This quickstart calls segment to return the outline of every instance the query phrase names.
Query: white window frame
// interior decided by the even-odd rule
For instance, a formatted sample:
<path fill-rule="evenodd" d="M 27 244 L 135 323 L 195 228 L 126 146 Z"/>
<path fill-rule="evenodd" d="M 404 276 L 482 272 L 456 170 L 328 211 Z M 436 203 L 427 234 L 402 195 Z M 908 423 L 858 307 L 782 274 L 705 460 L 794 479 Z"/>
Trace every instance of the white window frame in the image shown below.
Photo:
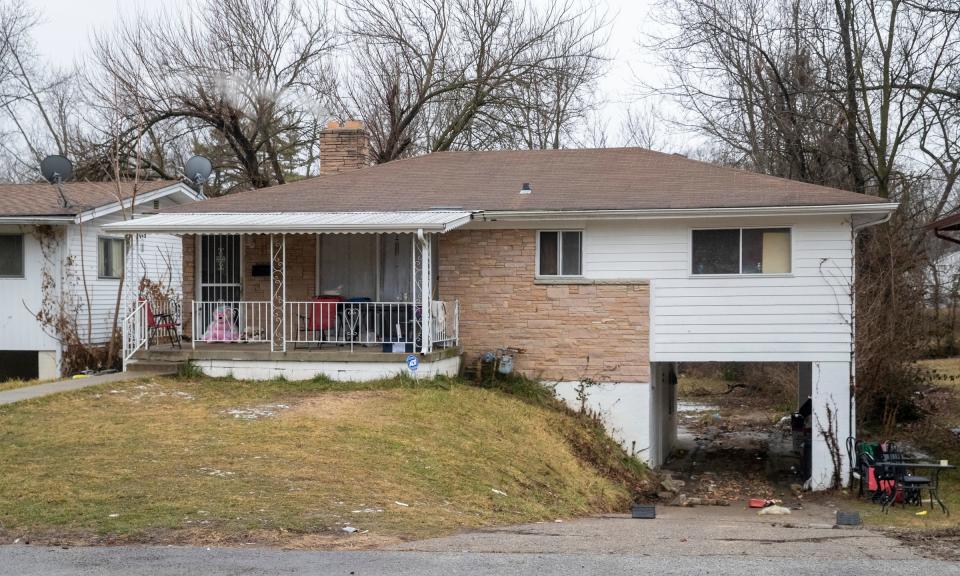
<path fill-rule="evenodd" d="M 691 228 L 688 234 L 688 248 L 687 252 L 688 274 L 689 278 L 737 278 L 760 277 L 769 278 L 774 277 L 794 277 L 794 264 L 795 244 L 794 225 L 766 224 L 768 225 L 740 226 L 715 226 Z M 757 230 L 759 229 L 779 229 L 788 230 L 790 235 L 789 247 L 790 251 L 790 271 L 781 273 L 742 273 L 742 267 L 743 249 L 742 238 L 744 230 Z M 699 274 L 694 272 L 693 253 L 693 237 L 695 231 L 707 231 L 711 230 L 739 230 L 738 273 Z"/>
<path fill-rule="evenodd" d="M 535 278 L 551 279 L 554 278 L 582 278 L 584 267 L 584 241 L 585 235 L 583 229 L 573 228 L 574 229 L 545 229 L 536 231 L 535 262 Z M 540 241 L 542 233 L 558 233 L 558 258 L 557 267 L 558 273 L 551 275 L 543 275 L 540 271 Z M 576 232 L 580 234 L 580 274 L 572 275 L 562 273 L 563 255 L 563 246 L 562 233 Z"/>
<path fill-rule="evenodd" d="M 103 280 L 120 280 L 123 276 L 123 270 L 126 264 L 125 260 L 126 254 L 126 250 L 125 239 L 122 237 L 103 235 L 99 235 L 97 238 L 97 246 L 96 250 L 97 258 L 96 262 L 98 279 Z M 120 264 L 121 268 L 120 275 L 116 276 L 110 276 L 102 275 L 100 267 L 101 249 L 101 240 L 120 241 L 122 246 Z"/>
<path fill-rule="evenodd" d="M 0 279 L 23 279 L 26 275 L 26 258 L 25 254 L 26 248 L 26 236 L 21 232 L 5 232 L 0 234 L 0 236 L 16 236 L 20 237 L 20 265 L 21 270 L 20 274 L 4 274 L 0 273 Z"/>

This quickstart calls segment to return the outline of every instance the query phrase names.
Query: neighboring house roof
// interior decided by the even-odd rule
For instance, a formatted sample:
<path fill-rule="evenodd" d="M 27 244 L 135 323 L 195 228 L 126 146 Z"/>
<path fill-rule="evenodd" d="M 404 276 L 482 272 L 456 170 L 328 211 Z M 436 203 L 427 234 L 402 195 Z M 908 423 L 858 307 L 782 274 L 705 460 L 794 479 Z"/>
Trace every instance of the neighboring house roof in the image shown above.
<path fill-rule="evenodd" d="M 63 208 L 57 187 L 47 183 L 17 184 L 0 184 L 0 217 L 26 217 L 75 216 L 89 210 L 117 203 L 121 198 L 125 200 L 132 197 L 135 188 L 138 195 L 177 185 L 177 181 L 158 180 L 138 182 L 135 187 L 133 182 L 123 182 L 119 184 L 119 191 L 117 182 L 67 182 L 63 184 L 63 191 L 70 205 Z"/>
<path fill-rule="evenodd" d="M 639 148 L 518 151 L 463 151 L 434 153 L 334 175 L 323 176 L 264 189 L 247 191 L 165 210 L 169 212 L 239 213 L 263 212 L 413 211 L 440 208 L 474 211 L 554 211 L 684 209 L 857 205 L 885 204 L 885 199 L 721 166 Z M 531 194 L 520 194 L 523 183 L 530 183 Z"/>

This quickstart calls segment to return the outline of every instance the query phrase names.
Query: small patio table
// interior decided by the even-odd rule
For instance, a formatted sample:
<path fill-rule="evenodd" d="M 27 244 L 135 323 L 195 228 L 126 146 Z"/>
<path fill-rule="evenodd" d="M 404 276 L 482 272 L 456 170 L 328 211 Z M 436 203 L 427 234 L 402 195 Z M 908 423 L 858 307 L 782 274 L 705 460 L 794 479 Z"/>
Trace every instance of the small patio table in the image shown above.
<path fill-rule="evenodd" d="M 930 493 L 931 499 L 931 509 L 932 507 L 934 498 L 945 514 L 949 515 L 949 510 L 942 501 L 939 496 L 939 481 L 940 473 L 944 470 L 955 470 L 957 465 L 943 464 L 932 462 L 906 461 L 900 462 L 882 462 L 877 465 L 896 470 L 909 470 L 913 471 L 922 470 L 927 470 L 933 472 L 930 485 L 927 487 Z"/>

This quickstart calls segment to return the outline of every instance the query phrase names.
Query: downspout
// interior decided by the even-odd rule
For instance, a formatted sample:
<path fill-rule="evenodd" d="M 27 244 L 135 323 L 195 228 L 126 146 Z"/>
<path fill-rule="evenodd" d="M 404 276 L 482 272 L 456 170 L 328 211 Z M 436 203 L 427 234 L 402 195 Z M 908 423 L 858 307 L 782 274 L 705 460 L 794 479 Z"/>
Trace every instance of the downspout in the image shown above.
<path fill-rule="evenodd" d="M 417 228 L 417 240 L 420 244 L 421 266 L 417 272 L 421 275 L 420 282 L 421 293 L 419 294 L 421 309 L 421 345 L 420 354 L 430 351 L 431 347 L 429 341 L 432 334 L 432 318 L 430 312 L 430 305 L 432 298 L 432 287 L 429 281 L 432 276 L 432 272 L 429 261 L 432 257 L 428 250 L 429 241 L 425 236 L 422 228 Z M 416 347 L 415 341 L 413 346 Z"/>
<path fill-rule="evenodd" d="M 855 418 L 856 390 L 856 331 L 855 327 L 856 319 L 856 292 L 855 288 L 857 259 L 856 261 L 857 237 L 860 231 L 866 228 L 882 224 L 890 221 L 894 211 L 890 211 L 882 219 L 866 222 L 859 225 L 852 226 L 852 257 L 850 294 L 851 300 L 851 319 L 850 386 L 850 401 L 848 405 L 848 431 L 847 438 L 854 437 L 856 426 Z"/>

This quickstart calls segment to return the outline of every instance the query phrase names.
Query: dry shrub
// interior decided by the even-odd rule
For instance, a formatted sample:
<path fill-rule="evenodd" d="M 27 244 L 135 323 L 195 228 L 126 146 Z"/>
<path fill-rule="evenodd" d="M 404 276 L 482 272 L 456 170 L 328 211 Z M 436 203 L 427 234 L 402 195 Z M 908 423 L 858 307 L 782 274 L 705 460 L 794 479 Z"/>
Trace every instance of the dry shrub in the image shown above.
<path fill-rule="evenodd" d="M 857 240 L 856 316 L 856 395 L 861 422 L 872 428 L 879 428 L 884 435 L 891 435 L 898 421 L 915 419 L 921 416 L 916 400 L 918 391 L 929 385 L 932 376 L 928 370 L 915 364 L 924 354 L 927 331 L 924 321 L 924 271 L 923 236 L 927 231 L 915 226 L 905 214 L 910 210 L 905 200 L 888 225 L 874 227 L 861 231 Z"/>

